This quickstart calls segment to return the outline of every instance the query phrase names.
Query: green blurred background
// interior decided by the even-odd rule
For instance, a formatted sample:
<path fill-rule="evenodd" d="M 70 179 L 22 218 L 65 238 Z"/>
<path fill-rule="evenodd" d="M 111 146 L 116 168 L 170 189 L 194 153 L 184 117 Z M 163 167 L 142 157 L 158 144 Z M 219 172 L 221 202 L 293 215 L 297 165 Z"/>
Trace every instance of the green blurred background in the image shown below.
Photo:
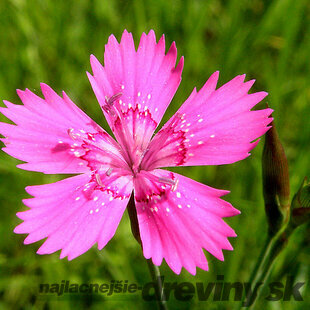
<path fill-rule="evenodd" d="M 185 66 L 181 85 L 164 119 L 173 114 L 195 86 L 200 88 L 213 71 L 220 70 L 220 86 L 238 74 L 247 73 L 247 79 L 257 79 L 252 91 L 266 90 L 269 94 L 267 101 L 274 110 L 275 121 L 287 154 L 290 166 L 291 193 L 295 193 L 305 175 L 309 174 L 310 122 L 310 3 L 306 0 L 288 0 L 266 1 L 259 0 L 207 1 L 197 0 L 103 1 L 1 0 L 0 5 L 0 98 L 19 103 L 15 88 L 28 88 L 40 95 L 39 82 L 45 82 L 58 92 L 64 89 L 78 105 L 100 124 L 105 123 L 85 73 L 90 70 L 89 55 L 93 52 L 101 61 L 108 36 L 113 33 L 119 40 L 124 28 L 133 33 L 136 45 L 142 33 L 154 28 L 158 39 L 164 32 L 168 46 L 176 40 L 179 56 L 185 55 Z M 18 161 L 0 152 L 0 197 L 1 205 L 0 228 L 0 309 L 144 309 L 156 309 L 156 303 L 143 301 L 140 294 L 115 295 L 108 298 L 101 295 L 38 296 L 38 283 L 60 283 L 62 279 L 77 283 L 108 283 L 112 280 L 128 280 L 141 285 L 151 280 L 139 246 L 132 237 L 127 212 L 124 216 L 115 236 L 101 252 L 95 247 L 73 261 L 59 260 L 59 253 L 43 256 L 34 254 L 42 242 L 23 246 L 24 235 L 15 235 L 12 230 L 20 221 L 14 213 L 26 209 L 20 200 L 26 197 L 25 186 L 57 181 L 64 176 L 53 176 L 19 170 L 15 167 Z M 217 275 L 223 274 L 228 282 L 247 281 L 264 242 L 267 230 L 262 197 L 261 162 L 262 142 L 249 158 L 233 165 L 176 169 L 181 173 L 211 186 L 232 191 L 225 198 L 241 211 L 242 215 L 226 220 L 238 234 L 238 238 L 230 238 L 235 251 L 225 251 L 225 262 L 220 262 L 207 253 L 210 267 L 209 273 L 198 270 L 196 277 L 183 270 L 178 277 L 163 262 L 161 271 L 167 282 L 215 282 Z M 292 237 L 286 249 L 278 258 L 271 275 L 271 281 L 280 281 L 285 284 L 286 275 L 292 275 L 296 281 L 306 282 L 302 290 L 304 302 L 266 302 L 263 297 L 258 303 L 258 309 L 307 309 L 310 305 L 309 277 L 310 273 L 309 229 L 301 226 Z M 172 296 L 167 304 L 172 309 L 234 309 L 239 303 L 232 300 L 225 302 L 206 301 L 199 302 L 196 294 L 190 302 L 179 302 Z M 0 121 L 6 121 L 2 115 Z"/>

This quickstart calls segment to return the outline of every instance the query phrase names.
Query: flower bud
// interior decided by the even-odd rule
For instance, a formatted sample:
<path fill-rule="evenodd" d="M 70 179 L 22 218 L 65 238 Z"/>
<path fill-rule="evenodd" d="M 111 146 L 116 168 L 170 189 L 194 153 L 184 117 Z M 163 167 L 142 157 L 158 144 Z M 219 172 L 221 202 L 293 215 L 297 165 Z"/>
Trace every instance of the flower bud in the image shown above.
<path fill-rule="evenodd" d="M 305 178 L 301 186 L 298 191 L 294 196 L 292 203 L 291 221 L 290 222 L 294 228 L 298 226 L 307 222 L 310 222 L 310 183 L 307 182 L 307 178 Z"/>
<path fill-rule="evenodd" d="M 269 225 L 269 234 L 274 235 L 288 219 L 290 206 L 289 197 L 290 192 L 289 181 L 289 175 L 287 159 L 276 129 L 273 121 L 271 127 L 265 136 L 265 142 L 263 152 L 262 161 L 263 183 L 263 192 L 265 204 L 265 209 Z"/>

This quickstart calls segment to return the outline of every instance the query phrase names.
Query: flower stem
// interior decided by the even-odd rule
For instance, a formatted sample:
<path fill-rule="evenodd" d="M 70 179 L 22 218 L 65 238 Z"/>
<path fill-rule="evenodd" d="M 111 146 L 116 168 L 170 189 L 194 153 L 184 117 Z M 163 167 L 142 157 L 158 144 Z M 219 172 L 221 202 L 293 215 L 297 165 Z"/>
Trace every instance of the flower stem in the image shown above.
<path fill-rule="evenodd" d="M 249 309 L 254 309 L 255 303 L 257 299 L 259 299 L 262 289 L 259 290 L 260 286 L 264 286 L 264 282 L 267 278 L 270 272 L 272 266 L 275 260 L 279 253 L 283 250 L 287 243 L 288 238 L 292 231 L 293 230 L 287 229 L 279 231 L 274 237 L 268 236 L 268 237 L 259 257 L 258 258 L 256 265 L 251 275 L 249 282 L 251 286 L 251 290 L 249 290 L 247 294 L 243 299 L 240 308 L 245 307 L 249 307 Z"/>
<path fill-rule="evenodd" d="M 164 292 L 162 279 L 160 273 L 159 267 L 153 264 L 151 259 L 147 259 L 147 262 L 148 266 L 151 276 L 152 279 L 155 284 L 155 289 L 156 299 L 158 303 L 158 308 L 161 310 L 168 310 L 168 309 Z M 142 245 L 141 239 L 140 237 L 139 226 L 135 204 L 134 198 L 133 195 L 132 195 L 129 201 L 127 208 L 130 220 L 132 233 L 135 238 L 142 248 Z"/>
<path fill-rule="evenodd" d="M 164 290 L 163 288 L 162 277 L 161 278 L 159 267 L 153 264 L 151 259 L 147 259 L 147 262 L 152 279 L 156 285 L 155 289 L 156 291 L 156 297 L 158 304 L 158 308 L 161 310 L 168 310 Z"/>

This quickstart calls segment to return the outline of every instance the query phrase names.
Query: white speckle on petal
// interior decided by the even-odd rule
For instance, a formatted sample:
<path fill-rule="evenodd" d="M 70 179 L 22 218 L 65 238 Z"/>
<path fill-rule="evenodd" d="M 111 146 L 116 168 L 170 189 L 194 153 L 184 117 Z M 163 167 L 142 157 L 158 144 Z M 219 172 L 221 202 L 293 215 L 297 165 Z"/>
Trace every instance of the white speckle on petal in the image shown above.
<path fill-rule="evenodd" d="M 110 196 L 109 201 L 113 201 L 113 197 L 111 197 Z"/>
<path fill-rule="evenodd" d="M 141 109 L 141 104 L 138 104 L 138 109 Z"/>
<path fill-rule="evenodd" d="M 93 210 L 89 210 L 91 211 L 88 213 L 92 214 L 93 212 Z"/>
<path fill-rule="evenodd" d="M 191 133 L 190 137 L 194 137 L 196 135 L 192 134 Z"/>
<path fill-rule="evenodd" d="M 131 108 L 132 107 L 131 103 L 128 103 L 128 108 Z"/>
<path fill-rule="evenodd" d="M 155 112 L 159 111 L 158 110 L 158 108 L 155 108 Z"/>
<path fill-rule="evenodd" d="M 178 204 L 178 208 L 180 208 L 181 210 L 182 206 L 181 204 L 180 204 Z"/>
<path fill-rule="evenodd" d="M 203 144 L 203 141 L 199 141 L 198 144 L 199 145 Z"/>
<path fill-rule="evenodd" d="M 203 120 L 201 117 L 198 121 L 198 122 L 202 122 Z"/>
<path fill-rule="evenodd" d="M 158 212 L 158 208 L 156 207 L 154 208 L 155 212 Z"/>
<path fill-rule="evenodd" d="M 167 210 L 165 211 L 170 212 L 170 209 L 168 208 L 165 209 Z"/>
<path fill-rule="evenodd" d="M 177 192 L 176 195 L 178 198 L 181 198 L 181 193 L 179 192 Z"/>
<path fill-rule="evenodd" d="M 63 143 L 63 141 L 61 140 L 59 140 L 58 143 Z"/>
<path fill-rule="evenodd" d="M 121 89 L 124 89 L 124 85 L 121 85 Z"/>
<path fill-rule="evenodd" d="M 139 93 L 138 91 L 137 96 L 140 97 L 141 95 L 140 91 Z"/>
<path fill-rule="evenodd" d="M 150 99 L 151 98 L 151 94 L 148 94 L 147 98 Z"/>
<path fill-rule="evenodd" d="M 105 203 L 103 201 L 101 205 L 104 206 Z"/>
<path fill-rule="evenodd" d="M 96 201 L 98 200 L 98 197 L 96 195 L 93 200 Z"/>
<path fill-rule="evenodd" d="M 75 199 L 77 202 L 80 198 L 81 197 L 76 197 Z"/>
<path fill-rule="evenodd" d="M 187 207 L 190 208 L 192 206 L 189 204 L 187 204 Z"/>
<path fill-rule="evenodd" d="M 210 135 L 210 138 L 214 138 L 215 137 L 214 133 L 213 135 Z"/>
<path fill-rule="evenodd" d="M 195 155 L 193 153 L 189 153 L 189 154 L 187 155 L 191 157 Z"/>
<path fill-rule="evenodd" d="M 99 208 L 98 207 L 95 211 L 95 212 L 99 212 Z"/>

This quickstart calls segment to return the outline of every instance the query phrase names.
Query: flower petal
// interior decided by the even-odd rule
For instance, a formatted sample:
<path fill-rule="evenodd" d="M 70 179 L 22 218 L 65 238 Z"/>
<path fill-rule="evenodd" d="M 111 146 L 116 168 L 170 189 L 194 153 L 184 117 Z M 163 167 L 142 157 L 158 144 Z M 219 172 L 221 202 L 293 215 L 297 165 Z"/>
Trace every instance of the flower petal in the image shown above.
<path fill-rule="evenodd" d="M 26 188 L 27 192 L 36 198 L 25 199 L 24 203 L 31 209 L 17 214 L 24 222 L 17 226 L 14 231 L 16 233 L 28 233 L 29 235 L 25 240 L 25 244 L 32 243 L 47 237 L 47 239 L 39 249 L 37 254 L 49 254 L 62 249 L 61 258 L 68 256 L 69 261 L 70 260 L 84 253 L 97 242 L 99 249 L 102 249 L 113 236 L 116 230 L 129 199 L 132 189 L 132 183 L 130 178 L 124 177 L 120 177 L 109 182 L 109 177 L 101 181 L 105 183 L 106 189 L 99 188 L 97 183 L 91 175 L 84 174 L 69 178 L 55 183 L 36 186 L 31 186 Z M 118 187 L 117 193 L 111 189 Z"/>
<path fill-rule="evenodd" d="M 38 171 L 46 173 L 79 173 L 88 171 L 87 162 L 80 158 L 84 153 L 82 146 L 83 140 L 73 139 L 69 132 L 74 130 L 77 136 L 83 133 L 91 133 L 96 134 L 100 133 L 105 141 L 112 146 L 115 142 L 103 129 L 92 120 L 70 100 L 68 96 L 63 92 L 63 99 L 55 93 L 50 87 L 45 84 L 41 84 L 42 91 L 45 99 L 40 98 L 27 89 L 24 91 L 19 90 L 17 91 L 24 105 L 16 105 L 9 102 L 5 101 L 7 108 L 0 108 L 0 112 L 14 122 L 17 126 L 0 122 L 0 133 L 7 138 L 2 140 L 6 146 L 3 150 L 10 155 L 28 163 L 17 166 L 23 169 L 28 170 Z"/>
<path fill-rule="evenodd" d="M 150 170 L 159 167 L 201 165 L 215 165 L 232 163 L 250 156 L 250 152 L 259 141 L 251 142 L 261 136 L 269 129 L 268 124 L 273 120 L 269 117 L 272 112 L 271 108 L 255 111 L 250 110 L 268 94 L 264 92 L 259 92 L 252 94 L 247 94 L 254 81 L 244 82 L 244 76 L 238 76 L 217 90 L 215 90 L 219 72 L 215 72 L 197 94 L 195 89 L 178 111 L 164 126 L 151 141 L 149 149 L 142 162 L 142 168 Z"/>
<path fill-rule="evenodd" d="M 174 42 L 171 46 L 167 54 L 165 56 L 165 41 L 163 36 L 157 44 L 153 29 L 147 35 L 143 32 L 137 51 L 135 49 L 132 35 L 125 30 L 119 44 L 113 35 L 110 36 L 105 49 L 104 62 L 104 68 L 92 54 L 90 59 L 93 73 L 93 76 L 88 74 L 93 89 L 99 102 L 102 107 L 106 106 L 108 100 L 117 94 L 121 94 L 113 103 L 119 114 L 129 114 L 131 109 L 140 113 L 147 113 L 152 122 L 147 122 L 151 125 L 151 130 L 145 130 L 143 123 L 138 119 L 133 119 L 136 123 L 131 132 L 133 136 L 143 136 L 143 141 L 138 142 L 145 145 L 150 139 L 156 127 L 160 121 L 166 109 L 175 93 L 180 82 L 183 65 L 183 57 L 180 61 L 176 68 L 175 67 L 177 52 Z M 115 134 L 116 129 L 113 121 L 104 108 L 103 110 L 108 121 Z"/>
<path fill-rule="evenodd" d="M 171 269 L 176 273 L 180 273 L 182 266 L 194 275 L 197 267 L 207 270 L 208 265 L 202 247 L 219 259 L 223 261 L 222 249 L 233 250 L 227 238 L 236 236 L 233 230 L 224 222 L 222 218 L 236 215 L 240 213 L 227 202 L 219 198 L 229 192 L 217 190 L 175 173 L 163 170 L 155 170 L 147 175 L 140 174 L 134 181 L 135 196 L 138 220 L 144 255 L 147 259 L 152 258 L 153 264 L 160 265 L 163 257 Z M 169 180 L 178 180 L 178 187 L 167 185 Z"/>

